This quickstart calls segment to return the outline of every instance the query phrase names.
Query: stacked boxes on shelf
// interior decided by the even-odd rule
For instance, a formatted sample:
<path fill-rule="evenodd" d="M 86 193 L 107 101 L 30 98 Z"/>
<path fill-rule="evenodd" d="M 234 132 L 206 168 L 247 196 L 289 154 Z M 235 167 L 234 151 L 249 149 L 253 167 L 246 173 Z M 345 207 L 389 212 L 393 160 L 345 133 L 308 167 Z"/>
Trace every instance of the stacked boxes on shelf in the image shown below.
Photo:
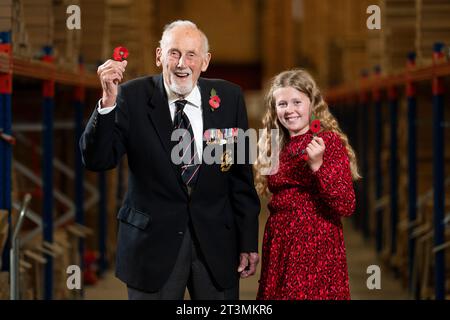
<path fill-rule="evenodd" d="M 448 51 L 450 47 L 450 1 L 446 0 L 416 0 L 416 9 L 417 13 L 416 26 L 416 50 L 419 62 L 422 64 L 431 64 L 434 43 L 441 42 L 447 46 Z"/>
<path fill-rule="evenodd" d="M 75 5 L 79 6 L 80 2 L 79 0 L 55 0 L 53 3 L 54 27 L 54 37 L 53 41 L 54 47 L 54 54 L 56 58 L 56 63 L 59 65 L 74 71 L 78 70 L 78 64 L 80 52 L 81 34 L 81 30 L 74 28 L 72 29 L 67 26 L 68 18 L 70 24 L 72 23 L 74 18 L 71 18 L 72 11 L 66 12 L 70 5 Z M 76 10 L 73 14 L 77 14 Z M 82 27 L 81 22 L 79 27 Z M 80 16 L 84 18 L 81 14 Z"/>
<path fill-rule="evenodd" d="M 43 49 L 44 47 L 53 46 L 54 32 L 54 20 L 52 0 L 21 0 L 17 2 L 16 14 L 13 17 L 13 51 L 14 55 L 29 58 L 41 58 L 44 54 Z"/>
<path fill-rule="evenodd" d="M 156 43 L 152 28 L 153 26 L 151 18 L 154 7 L 151 1 L 143 0 L 108 0 L 108 18 L 107 22 L 109 38 L 108 48 L 109 58 L 114 48 L 118 46 L 126 46 L 130 53 L 127 67 L 126 76 L 132 78 L 144 75 L 150 72 L 154 66 L 154 51 Z M 135 18 L 129 19 L 130 16 Z"/>
<path fill-rule="evenodd" d="M 11 31 L 12 28 L 13 10 L 14 9 L 13 0 L 0 0 L 0 32 L 6 32 Z"/>
<path fill-rule="evenodd" d="M 80 50 L 86 69 L 90 71 L 96 71 L 98 65 L 100 64 L 110 55 L 110 51 L 108 51 L 109 37 L 107 26 L 109 19 L 107 8 L 106 0 L 80 0 L 80 7 L 82 15 L 81 38 L 81 46 Z"/>

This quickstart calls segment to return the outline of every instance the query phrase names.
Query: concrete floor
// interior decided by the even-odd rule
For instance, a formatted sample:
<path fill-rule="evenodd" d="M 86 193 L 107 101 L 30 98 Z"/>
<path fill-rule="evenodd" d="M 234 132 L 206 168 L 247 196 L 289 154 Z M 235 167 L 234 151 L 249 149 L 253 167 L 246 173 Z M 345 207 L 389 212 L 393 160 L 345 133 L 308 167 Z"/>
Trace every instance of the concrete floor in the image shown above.
<path fill-rule="evenodd" d="M 373 245 L 365 243 L 360 233 L 354 230 L 352 224 L 349 220 L 344 220 L 344 230 L 350 281 L 351 297 L 355 300 L 374 300 L 378 299 L 387 300 L 408 299 L 408 295 L 405 289 L 402 288 L 399 280 L 395 279 L 392 274 L 381 267 L 381 262 L 377 259 Z M 87 287 L 85 291 L 85 299 L 107 300 L 114 299 L 127 299 L 127 294 L 126 287 L 121 281 L 114 277 L 113 271 L 109 271 L 105 275 L 95 286 Z M 241 280 L 240 300 L 254 300 L 256 295 L 260 270 L 260 265 L 256 275 L 248 279 Z M 368 290 L 366 283 L 367 279 L 370 275 L 367 272 L 367 267 L 371 265 L 379 265 L 381 269 L 381 289 Z M 261 224 L 260 238 L 262 238 L 266 218 L 265 214 L 260 216 Z M 188 293 L 185 298 L 189 298 Z"/>

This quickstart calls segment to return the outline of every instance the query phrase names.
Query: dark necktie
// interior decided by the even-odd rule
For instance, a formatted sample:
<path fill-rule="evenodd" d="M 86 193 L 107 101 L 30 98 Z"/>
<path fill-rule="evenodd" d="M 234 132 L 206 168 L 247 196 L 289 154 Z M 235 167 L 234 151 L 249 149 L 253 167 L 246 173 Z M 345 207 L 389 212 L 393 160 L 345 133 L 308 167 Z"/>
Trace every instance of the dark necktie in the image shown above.
<path fill-rule="evenodd" d="M 183 138 L 187 138 L 187 134 L 183 134 L 179 141 L 183 146 L 187 145 L 189 147 L 185 150 L 182 150 L 181 177 L 184 183 L 189 187 L 193 187 L 195 184 L 198 176 L 199 164 L 195 164 L 195 162 L 200 163 L 197 161 L 198 155 L 193 132 L 191 124 L 187 116 L 184 112 L 184 108 L 187 102 L 186 100 L 175 100 L 176 110 L 174 120 L 174 129 L 185 129 L 189 132 L 190 136 L 190 142 L 183 142 Z"/>

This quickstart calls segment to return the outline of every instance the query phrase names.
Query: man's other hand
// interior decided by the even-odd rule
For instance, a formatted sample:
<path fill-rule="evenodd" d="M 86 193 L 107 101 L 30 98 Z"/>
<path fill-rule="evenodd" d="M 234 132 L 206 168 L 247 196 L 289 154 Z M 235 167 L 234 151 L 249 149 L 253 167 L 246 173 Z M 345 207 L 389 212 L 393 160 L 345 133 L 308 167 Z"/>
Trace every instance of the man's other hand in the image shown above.
<path fill-rule="evenodd" d="M 240 277 L 242 278 L 246 278 L 251 276 L 255 274 L 256 272 L 256 268 L 259 261 L 259 257 L 258 253 L 252 252 L 248 253 L 241 253 L 240 256 L 240 264 L 237 271 L 240 273 Z"/>

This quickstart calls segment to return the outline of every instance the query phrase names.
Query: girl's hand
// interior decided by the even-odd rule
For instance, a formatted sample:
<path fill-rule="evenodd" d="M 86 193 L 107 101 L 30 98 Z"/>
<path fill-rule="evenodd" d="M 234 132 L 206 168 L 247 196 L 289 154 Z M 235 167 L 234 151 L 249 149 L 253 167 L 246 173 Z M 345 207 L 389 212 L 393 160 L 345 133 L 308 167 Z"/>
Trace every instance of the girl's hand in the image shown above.
<path fill-rule="evenodd" d="M 314 136 L 312 140 L 308 145 L 306 149 L 306 151 L 308 155 L 308 160 L 307 162 L 313 172 L 317 171 L 319 169 L 323 162 L 323 156 L 325 149 L 325 144 L 322 138 L 318 137 L 319 136 Z"/>

